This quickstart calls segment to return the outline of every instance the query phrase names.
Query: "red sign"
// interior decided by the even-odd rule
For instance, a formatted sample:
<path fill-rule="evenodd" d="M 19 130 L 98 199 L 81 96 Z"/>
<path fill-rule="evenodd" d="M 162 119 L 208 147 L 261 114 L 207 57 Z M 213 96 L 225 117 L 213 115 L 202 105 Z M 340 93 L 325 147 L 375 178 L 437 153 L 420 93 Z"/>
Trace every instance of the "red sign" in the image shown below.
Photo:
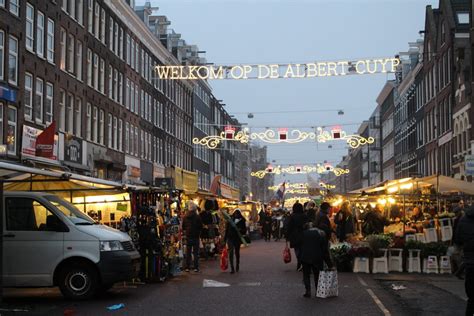
<path fill-rule="evenodd" d="M 56 125 L 54 120 L 46 129 L 37 136 L 35 147 L 36 151 L 35 152 L 37 157 L 52 158 L 54 154 L 54 145 L 55 131 Z"/>

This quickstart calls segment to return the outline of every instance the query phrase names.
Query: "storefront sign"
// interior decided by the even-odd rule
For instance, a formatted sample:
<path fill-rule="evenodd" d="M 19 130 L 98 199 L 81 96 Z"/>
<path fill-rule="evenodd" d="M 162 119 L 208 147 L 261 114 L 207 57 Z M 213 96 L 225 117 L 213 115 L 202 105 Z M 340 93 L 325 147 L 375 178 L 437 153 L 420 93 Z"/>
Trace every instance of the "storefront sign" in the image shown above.
<path fill-rule="evenodd" d="M 82 158 L 83 144 L 81 139 L 70 135 L 69 139 L 65 139 L 65 145 L 64 160 L 70 162 L 76 163 L 78 164 L 82 164 Z"/>
<path fill-rule="evenodd" d="M 10 88 L 3 85 L 0 85 L 0 99 L 2 99 L 10 102 L 15 103 L 17 99 L 17 94 L 16 90 L 10 89 Z"/>
<path fill-rule="evenodd" d="M 173 179 L 171 178 L 155 178 L 155 186 L 159 188 L 164 190 L 168 190 L 173 188 Z"/>
<path fill-rule="evenodd" d="M 211 65 L 189 66 L 156 66 L 155 69 L 158 74 L 159 79 L 186 80 L 192 80 L 201 79 L 205 80 L 212 79 L 270 79 L 293 78 L 308 78 L 319 77 L 342 76 L 353 74 L 369 74 L 395 72 L 401 61 L 397 58 L 381 58 L 379 59 L 367 59 L 351 61 L 323 62 L 315 62 L 299 64 L 272 64 L 219 66 Z"/>
<path fill-rule="evenodd" d="M 465 172 L 466 176 L 470 176 L 468 175 L 474 176 L 474 155 L 466 155 L 465 158 Z"/>
<path fill-rule="evenodd" d="M 30 157 L 33 158 L 37 158 L 36 153 L 36 142 L 38 135 L 42 133 L 42 130 L 37 129 L 23 124 L 22 150 L 22 156 Z M 58 151 L 58 137 L 56 134 L 54 137 L 54 143 L 53 152 L 49 159 L 57 161 L 58 159 L 57 155 Z"/>
<path fill-rule="evenodd" d="M 54 144 L 55 136 L 55 131 L 56 125 L 54 120 L 49 127 L 46 128 L 37 136 L 36 141 L 35 147 L 36 151 L 36 156 L 41 157 L 47 158 L 51 158 L 53 155 Z"/>

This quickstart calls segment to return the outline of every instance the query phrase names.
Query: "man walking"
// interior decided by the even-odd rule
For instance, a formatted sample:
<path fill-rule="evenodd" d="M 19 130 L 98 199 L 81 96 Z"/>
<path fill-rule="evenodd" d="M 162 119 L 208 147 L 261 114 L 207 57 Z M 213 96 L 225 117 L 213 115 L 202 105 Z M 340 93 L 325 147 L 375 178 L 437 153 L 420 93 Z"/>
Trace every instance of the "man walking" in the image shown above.
<path fill-rule="evenodd" d="M 313 222 L 309 222 L 305 225 L 306 229 L 303 233 L 303 236 L 301 248 L 301 261 L 303 268 L 303 282 L 305 286 L 305 290 L 304 298 L 311 298 L 311 290 L 310 279 L 311 271 L 314 275 L 315 291 L 317 291 L 319 277 L 319 273 L 324 267 L 324 263 L 325 261 L 329 269 L 333 267 L 330 257 L 328 247 L 328 243 L 325 234 L 322 230 L 313 227 Z"/>
<path fill-rule="evenodd" d="M 465 289 L 468 300 L 465 315 L 474 316 L 474 207 L 472 205 L 465 209 L 465 215 L 460 219 L 455 232 L 454 241 L 457 245 L 462 246 L 464 251 L 463 258 L 465 269 Z"/>
<path fill-rule="evenodd" d="M 188 211 L 183 221 L 183 231 L 185 232 L 186 240 L 186 272 L 189 272 L 191 264 L 191 255 L 193 255 L 194 271 L 199 273 L 199 258 L 200 236 L 203 225 L 200 216 L 196 213 L 197 208 L 196 204 L 192 202 L 189 202 L 188 207 Z"/>

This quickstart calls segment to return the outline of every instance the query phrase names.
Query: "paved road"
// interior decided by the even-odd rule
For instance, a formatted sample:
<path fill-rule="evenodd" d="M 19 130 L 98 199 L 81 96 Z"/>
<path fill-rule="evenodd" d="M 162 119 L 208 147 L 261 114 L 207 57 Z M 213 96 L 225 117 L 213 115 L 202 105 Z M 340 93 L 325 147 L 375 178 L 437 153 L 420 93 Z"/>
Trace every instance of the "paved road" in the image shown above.
<path fill-rule="evenodd" d="M 297 272 L 295 263 L 284 264 L 282 258 L 283 242 L 269 242 L 258 241 L 252 243 L 250 247 L 242 249 L 241 272 L 233 275 L 220 271 L 218 261 L 202 262 L 202 273 L 185 273 L 164 283 L 140 285 L 135 288 L 118 286 L 103 297 L 80 303 L 63 300 L 57 289 L 9 290 L 6 301 L 7 307 L 26 309 L 32 314 L 63 315 L 65 310 L 77 315 L 97 315 L 106 314 L 127 315 L 194 315 L 198 314 L 217 315 L 416 315 L 424 313 L 403 302 L 403 295 L 397 295 L 387 286 L 387 282 L 377 280 L 370 275 L 363 275 L 344 273 L 339 273 L 339 297 L 328 299 L 306 299 L 302 297 L 304 290 L 301 273 Z M 454 304 L 459 308 L 450 315 L 455 315 L 462 310 L 463 300 L 452 298 L 447 291 L 443 304 Z M 203 287 L 204 279 L 227 283 L 228 287 L 215 288 Z M 123 302 L 126 308 L 113 312 L 106 311 L 106 306 Z M 430 313 L 444 314 L 441 310 L 433 311 L 432 305 Z M 18 312 L 14 315 L 20 315 L 24 313 Z M 440 296 L 445 296 L 443 291 Z"/>

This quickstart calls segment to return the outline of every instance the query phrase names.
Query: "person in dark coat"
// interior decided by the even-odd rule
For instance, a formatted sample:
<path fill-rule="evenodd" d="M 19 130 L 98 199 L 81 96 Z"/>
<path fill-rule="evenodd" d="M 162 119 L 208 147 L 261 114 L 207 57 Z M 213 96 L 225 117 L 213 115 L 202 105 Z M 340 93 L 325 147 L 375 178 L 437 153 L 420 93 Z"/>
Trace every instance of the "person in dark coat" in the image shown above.
<path fill-rule="evenodd" d="M 203 227 L 202 222 L 200 217 L 197 213 L 197 208 L 196 203 L 190 202 L 188 206 L 188 211 L 183 221 L 183 225 L 182 227 L 186 237 L 186 272 L 190 272 L 189 271 L 191 264 L 191 254 L 193 255 L 194 271 L 199 273 L 199 255 L 200 239 L 201 231 Z"/>
<path fill-rule="evenodd" d="M 270 211 L 266 211 L 263 220 L 263 230 L 264 240 L 267 241 L 271 241 L 272 227 L 272 215 Z"/>
<path fill-rule="evenodd" d="M 313 201 L 309 201 L 306 206 L 305 211 L 306 209 L 306 214 L 308 218 L 309 221 L 313 222 L 313 224 L 314 224 L 316 220 L 316 216 L 317 212 L 316 205 Z"/>
<path fill-rule="evenodd" d="M 329 252 L 327 239 L 323 230 L 313 228 L 313 222 L 309 222 L 305 225 L 306 229 L 303 233 L 301 249 L 301 260 L 303 268 L 303 282 L 305 286 L 305 293 L 303 296 L 307 298 L 311 297 L 311 290 L 310 279 L 311 271 L 314 275 L 315 287 L 316 291 L 317 289 L 319 277 L 319 273 L 324 267 L 324 261 L 330 269 L 333 267 Z"/>
<path fill-rule="evenodd" d="M 336 235 L 339 241 L 342 242 L 346 241 L 350 237 L 354 234 L 354 222 L 351 209 L 350 208 L 349 202 L 344 202 L 341 207 L 340 211 L 336 215 L 334 221 L 336 225 Z"/>
<path fill-rule="evenodd" d="M 463 261 L 465 272 L 465 289 L 468 300 L 465 315 L 474 315 L 474 205 L 464 209 L 465 215 L 459 220 L 454 237 L 454 243 L 463 248 Z"/>
<path fill-rule="evenodd" d="M 302 268 L 300 258 L 300 253 L 302 240 L 303 236 L 304 226 L 308 221 L 308 219 L 304 211 L 303 205 L 297 202 L 293 206 L 293 212 L 289 218 L 287 232 L 287 239 L 290 243 L 290 247 L 294 248 L 295 254 L 297 261 L 297 270 L 301 271 Z"/>
<path fill-rule="evenodd" d="M 316 216 L 314 227 L 318 228 L 324 232 L 327 240 L 328 242 L 331 238 L 332 232 L 331 224 L 329 218 L 330 204 L 326 202 L 324 202 L 320 205 L 320 209 Z"/>
<path fill-rule="evenodd" d="M 240 249 L 242 242 L 242 238 L 246 233 L 246 220 L 242 215 L 240 209 L 237 208 L 231 216 L 232 223 L 228 222 L 226 228 L 224 240 L 227 244 L 229 251 L 229 258 L 231 269 L 231 273 L 239 272 L 240 262 Z M 236 261 L 235 270 L 234 268 L 234 252 L 235 254 Z"/>
<path fill-rule="evenodd" d="M 389 220 L 383 216 L 383 207 L 381 204 L 377 204 L 375 209 L 369 211 L 363 214 L 360 218 L 364 221 L 363 226 L 363 232 L 364 236 L 375 234 L 382 234 L 384 231 L 384 227 L 390 224 Z"/>

